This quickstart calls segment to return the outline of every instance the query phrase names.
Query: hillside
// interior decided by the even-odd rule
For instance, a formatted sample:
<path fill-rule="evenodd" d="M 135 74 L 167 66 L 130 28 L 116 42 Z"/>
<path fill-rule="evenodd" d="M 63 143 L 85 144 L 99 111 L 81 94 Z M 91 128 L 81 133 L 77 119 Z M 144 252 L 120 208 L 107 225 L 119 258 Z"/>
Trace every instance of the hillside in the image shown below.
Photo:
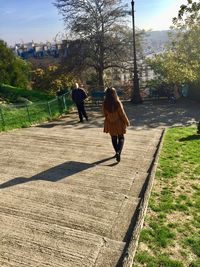
<path fill-rule="evenodd" d="M 1 85 L 0 86 L 0 102 L 13 103 L 23 103 L 27 101 L 35 102 L 39 101 L 43 101 L 53 99 L 51 98 L 55 97 L 42 92 L 30 90 L 22 88 L 15 87 L 3 84 Z"/>
<path fill-rule="evenodd" d="M 146 34 L 144 41 L 144 47 L 145 53 L 149 54 L 150 53 L 158 53 L 163 51 L 166 44 L 170 42 L 169 36 L 168 35 L 170 31 L 168 30 L 164 30 L 166 31 L 148 31 Z"/>

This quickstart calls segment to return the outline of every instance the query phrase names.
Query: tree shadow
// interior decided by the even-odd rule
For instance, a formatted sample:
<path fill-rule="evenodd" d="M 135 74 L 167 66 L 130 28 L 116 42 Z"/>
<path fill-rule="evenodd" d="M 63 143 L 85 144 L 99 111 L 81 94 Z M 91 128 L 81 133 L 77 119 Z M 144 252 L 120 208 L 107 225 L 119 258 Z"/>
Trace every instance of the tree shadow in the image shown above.
<path fill-rule="evenodd" d="M 134 106 L 130 103 L 126 103 L 125 107 L 129 120 L 131 121 L 132 129 L 136 129 L 141 127 L 144 129 L 161 127 L 186 126 L 190 125 L 199 121 L 199 113 L 200 103 L 193 101 L 188 100 L 190 99 L 179 99 L 176 104 L 169 104 L 166 100 L 163 99 L 155 101 L 145 101 L 142 105 Z"/>
<path fill-rule="evenodd" d="M 115 157 L 110 157 L 91 163 L 78 162 L 74 161 L 69 161 L 61 164 L 39 173 L 29 178 L 25 177 L 17 177 L 6 182 L 2 184 L 0 184 L 0 189 L 2 189 L 20 184 L 21 184 L 33 181 L 43 180 L 51 182 L 56 182 L 65 178 L 73 175 L 80 172 L 96 166 L 97 165 L 101 164 L 114 158 Z M 111 167 L 117 164 L 110 164 L 105 166 L 107 166 Z"/>
<path fill-rule="evenodd" d="M 196 134 L 182 138 L 181 138 L 178 140 L 182 142 L 185 141 L 199 140 L 200 140 L 200 135 Z"/>
<path fill-rule="evenodd" d="M 181 98 L 174 104 L 169 103 L 168 100 L 164 99 L 144 101 L 142 105 L 134 105 L 129 101 L 122 101 L 126 112 L 131 123 L 131 127 L 129 129 L 133 130 L 142 128 L 145 129 L 161 127 L 180 126 L 185 126 L 190 125 L 194 123 L 199 120 L 199 113 L 200 103 L 187 99 Z M 89 116 L 89 121 L 80 124 L 78 116 L 77 111 L 70 112 L 70 113 L 50 122 L 39 125 L 36 127 L 47 128 L 52 128 L 57 126 L 61 126 L 65 129 L 73 127 L 77 129 L 99 128 L 103 128 L 104 119 L 102 114 L 101 105 L 97 107 L 86 108 Z"/>

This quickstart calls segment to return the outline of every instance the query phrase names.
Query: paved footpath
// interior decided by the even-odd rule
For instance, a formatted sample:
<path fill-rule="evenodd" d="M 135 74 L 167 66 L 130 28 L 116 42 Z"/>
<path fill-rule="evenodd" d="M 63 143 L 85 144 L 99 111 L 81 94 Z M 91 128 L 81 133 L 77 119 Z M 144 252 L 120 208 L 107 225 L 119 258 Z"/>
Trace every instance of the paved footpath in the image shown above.
<path fill-rule="evenodd" d="M 77 114 L 73 112 L 57 121 L 46 123 L 33 127 L 0 133 L 0 267 L 109 267 L 120 266 L 120 259 L 128 239 L 130 223 L 134 216 L 139 200 L 140 193 L 150 165 L 164 127 L 179 123 L 186 124 L 198 119 L 196 108 L 190 109 L 190 104 L 185 111 L 181 105 L 155 104 L 147 103 L 140 106 L 133 106 L 128 102 L 125 108 L 132 123 L 127 132 L 121 163 L 117 164 L 113 156 L 114 154 L 109 135 L 102 133 L 103 120 L 100 109 L 89 109 L 90 121 L 83 124 L 77 124 Z M 181 115 L 179 120 L 177 114 Z"/>

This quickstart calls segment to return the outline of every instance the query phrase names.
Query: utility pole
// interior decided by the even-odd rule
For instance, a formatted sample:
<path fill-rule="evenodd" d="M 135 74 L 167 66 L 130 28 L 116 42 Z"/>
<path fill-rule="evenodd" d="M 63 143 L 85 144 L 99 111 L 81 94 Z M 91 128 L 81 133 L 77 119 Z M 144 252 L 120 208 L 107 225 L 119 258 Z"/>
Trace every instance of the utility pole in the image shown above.
<path fill-rule="evenodd" d="M 132 19 L 133 37 L 133 60 L 134 68 L 133 75 L 134 73 L 133 82 L 133 87 L 132 91 L 131 102 L 134 104 L 141 104 L 143 101 L 140 95 L 139 82 L 138 72 L 137 65 L 136 45 L 135 36 L 135 25 L 134 6 L 134 2 L 133 0 L 131 1 L 132 9 Z"/>

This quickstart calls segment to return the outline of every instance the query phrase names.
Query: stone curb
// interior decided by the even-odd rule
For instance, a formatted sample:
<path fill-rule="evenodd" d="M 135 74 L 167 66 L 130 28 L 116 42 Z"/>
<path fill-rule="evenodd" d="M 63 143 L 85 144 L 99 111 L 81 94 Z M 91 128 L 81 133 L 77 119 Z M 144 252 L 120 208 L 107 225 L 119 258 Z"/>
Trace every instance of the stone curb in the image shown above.
<path fill-rule="evenodd" d="M 120 264 L 120 267 L 132 267 L 132 266 L 137 249 L 139 241 L 140 233 L 142 229 L 144 222 L 145 217 L 147 210 L 150 196 L 153 185 L 154 180 L 157 167 L 157 165 L 160 153 L 163 143 L 165 132 L 165 128 L 162 133 L 153 158 L 151 165 L 149 169 L 149 174 L 147 175 L 146 184 L 146 188 L 145 192 L 142 193 L 141 199 L 138 210 L 138 217 L 131 237 L 129 243 L 128 241 L 122 257 L 123 259 L 122 264 Z"/>

